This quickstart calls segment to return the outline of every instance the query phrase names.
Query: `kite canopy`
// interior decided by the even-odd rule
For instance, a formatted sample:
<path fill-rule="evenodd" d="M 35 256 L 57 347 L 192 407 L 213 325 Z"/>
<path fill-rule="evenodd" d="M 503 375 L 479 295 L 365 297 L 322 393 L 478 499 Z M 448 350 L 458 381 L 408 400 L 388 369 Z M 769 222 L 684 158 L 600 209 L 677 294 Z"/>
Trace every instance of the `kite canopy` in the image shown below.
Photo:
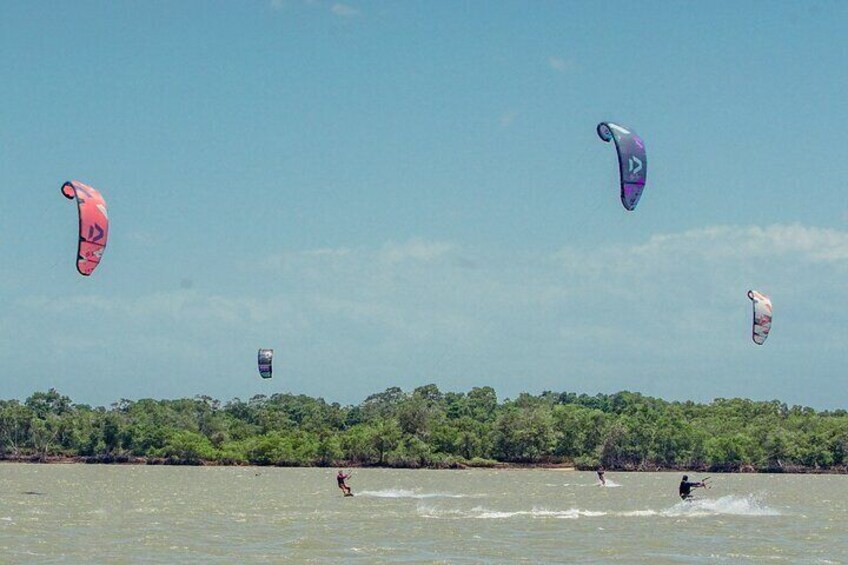
<path fill-rule="evenodd" d="M 109 223 L 105 201 L 97 190 L 81 182 L 75 180 L 64 183 L 61 189 L 63 195 L 69 199 L 76 199 L 78 205 L 79 221 L 79 235 L 77 257 L 77 269 L 80 274 L 86 276 L 90 276 L 101 260 L 107 243 Z"/>
<path fill-rule="evenodd" d="M 273 349 L 259 349 L 258 354 L 258 367 L 261 377 L 267 379 L 272 377 L 272 369 Z"/>
<path fill-rule="evenodd" d="M 763 345 L 768 335 L 771 328 L 772 318 L 772 304 L 770 299 L 766 295 L 754 290 L 748 290 L 748 297 L 753 301 L 753 321 L 752 338 L 755 343 L 759 345 Z"/>
<path fill-rule="evenodd" d="M 616 124 L 609 122 L 601 122 L 597 127 L 597 132 L 600 138 L 607 143 L 614 140 L 618 156 L 620 173 L 621 199 L 623 206 L 629 211 L 633 211 L 639 200 L 646 183 L 647 167 L 647 160 L 644 142 L 636 133 Z"/>

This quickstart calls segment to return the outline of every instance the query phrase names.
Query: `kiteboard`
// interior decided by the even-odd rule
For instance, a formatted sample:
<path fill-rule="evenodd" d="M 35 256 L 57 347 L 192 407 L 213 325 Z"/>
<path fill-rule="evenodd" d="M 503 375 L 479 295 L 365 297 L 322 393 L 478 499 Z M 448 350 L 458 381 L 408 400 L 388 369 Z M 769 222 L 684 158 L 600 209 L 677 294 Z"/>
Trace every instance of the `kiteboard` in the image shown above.
<path fill-rule="evenodd" d="M 355 495 L 352 493 L 346 493 L 345 492 L 344 497 L 352 497 Z"/>

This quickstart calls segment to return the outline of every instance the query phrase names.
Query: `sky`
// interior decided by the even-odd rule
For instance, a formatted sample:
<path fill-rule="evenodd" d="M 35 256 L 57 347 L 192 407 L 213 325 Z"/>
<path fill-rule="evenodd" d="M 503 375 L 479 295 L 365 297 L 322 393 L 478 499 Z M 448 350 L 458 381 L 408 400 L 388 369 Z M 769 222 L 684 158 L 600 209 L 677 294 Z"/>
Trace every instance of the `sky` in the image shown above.
<path fill-rule="evenodd" d="M 337 2 L 324 0 L 45 2 L 0 2 L 0 211 L 0 398 L 20 398 L 53 387 L 80 403 L 105 405 L 123 399 L 211 396 L 224 400 L 286 392 L 349 404 L 396 385 L 407 391 L 432 382 L 445 392 L 492 385 L 501 399 L 548 390 L 591 394 L 630 390 L 675 401 L 741 397 L 832 409 L 848 407 L 848 203 L 843 128 L 847 121 L 848 4 L 841 2 Z M 59 189 L 70 178 L 98 187 L 109 205 L 110 237 L 102 262 L 90 278 L 76 273 L 77 211 Z M 598 138 L 594 127 L 606 119 L 633 129 L 646 141 L 648 182 L 635 212 L 620 204 L 615 149 Z M 763 347 L 752 343 L 750 288 L 766 293 L 774 302 L 774 329 Z M 274 379 L 261 380 L 255 364 L 258 348 L 274 348 Z"/>

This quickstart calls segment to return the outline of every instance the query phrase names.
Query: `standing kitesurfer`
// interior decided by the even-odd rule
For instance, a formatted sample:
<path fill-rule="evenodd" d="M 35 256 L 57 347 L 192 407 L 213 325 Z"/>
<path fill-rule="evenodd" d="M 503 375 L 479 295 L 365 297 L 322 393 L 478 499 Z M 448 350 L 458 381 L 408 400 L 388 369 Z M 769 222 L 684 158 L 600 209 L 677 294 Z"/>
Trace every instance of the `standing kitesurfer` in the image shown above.
<path fill-rule="evenodd" d="M 345 496 L 350 496 L 352 495 L 350 487 L 345 483 L 346 479 L 350 478 L 352 474 L 346 474 L 340 469 L 337 475 L 337 480 L 338 486 L 343 492 Z"/>
<path fill-rule="evenodd" d="M 604 478 L 605 470 L 603 466 L 604 465 L 600 465 L 597 470 L 597 473 L 600 484 L 600 486 L 605 486 L 606 482 L 605 481 L 605 476 Z"/>
<path fill-rule="evenodd" d="M 684 500 L 692 499 L 691 488 L 706 488 L 706 483 L 702 481 L 696 482 L 688 482 L 688 476 L 684 475 L 679 486 L 679 496 Z"/>

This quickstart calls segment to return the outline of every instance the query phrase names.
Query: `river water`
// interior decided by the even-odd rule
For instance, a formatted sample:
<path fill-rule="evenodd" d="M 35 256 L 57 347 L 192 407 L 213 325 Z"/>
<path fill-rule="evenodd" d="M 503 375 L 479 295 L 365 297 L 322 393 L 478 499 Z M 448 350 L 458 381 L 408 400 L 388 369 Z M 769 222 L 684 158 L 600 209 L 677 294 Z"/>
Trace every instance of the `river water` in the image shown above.
<path fill-rule="evenodd" d="M 608 487 L 598 487 L 593 473 L 558 470 L 483 470 L 449 471 L 361 469 L 349 480 L 356 497 L 344 498 L 336 486 L 335 469 L 305 469 L 237 467 L 190 467 L 9 464 L 0 464 L 0 563 L 274 563 L 287 562 L 398 563 L 715 563 L 848 563 L 848 475 L 712 475 L 712 489 L 698 489 L 695 502 L 682 502 L 675 496 L 680 473 L 607 473 Z"/>

